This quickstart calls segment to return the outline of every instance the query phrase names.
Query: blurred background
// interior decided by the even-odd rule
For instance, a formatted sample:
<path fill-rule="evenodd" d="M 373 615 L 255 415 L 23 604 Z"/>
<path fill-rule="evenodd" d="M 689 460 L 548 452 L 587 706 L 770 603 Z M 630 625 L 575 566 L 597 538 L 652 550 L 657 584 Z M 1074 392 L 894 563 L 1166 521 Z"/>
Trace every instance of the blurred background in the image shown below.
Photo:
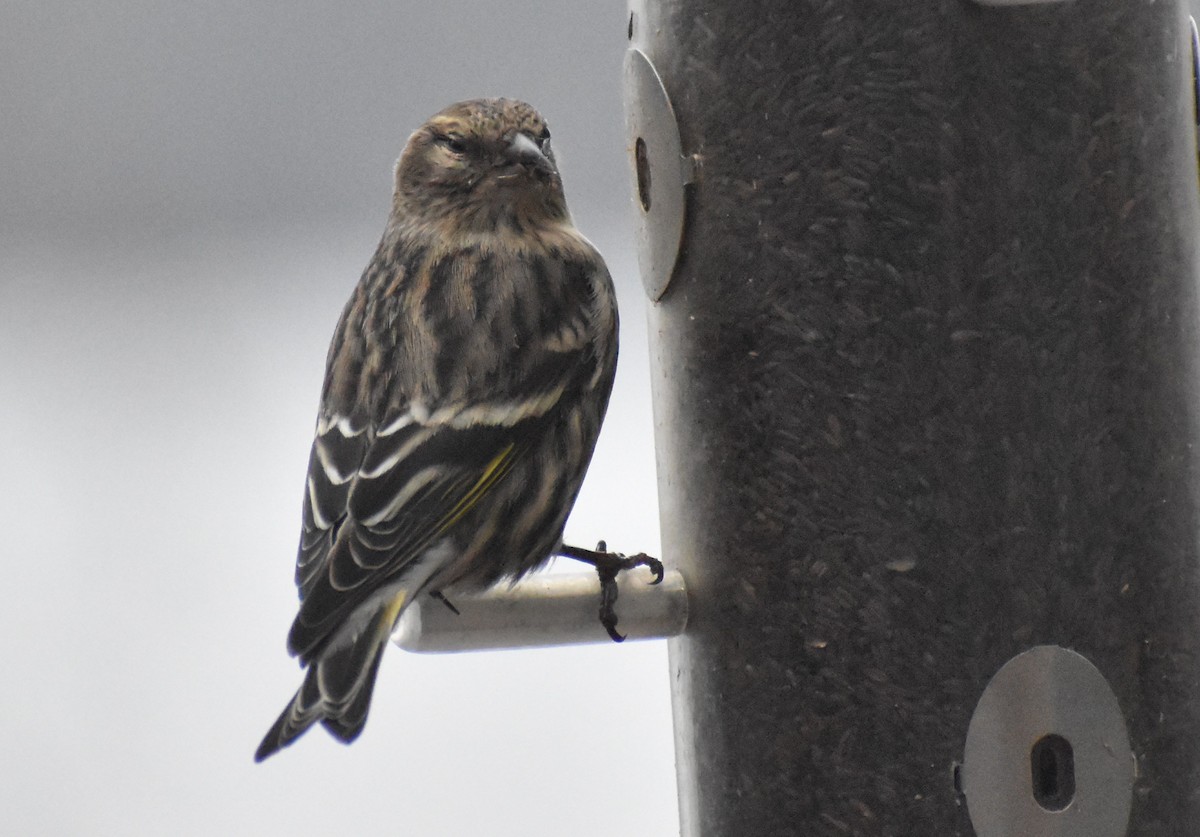
<path fill-rule="evenodd" d="M 601 538 L 622 551 L 659 551 L 646 352 L 646 314 L 633 254 L 619 84 L 626 23 L 624 4 L 565 0 L 252 4 L 233 2 L 174 4 L 112 0 L 80 3 L 7 0 L 0 16 L 0 431 L 4 444 L 4 602 L 0 610 L 0 830 L 14 834 L 147 834 L 664 835 L 678 832 L 665 642 L 432 657 L 388 651 L 366 732 L 348 749 L 317 730 L 263 765 L 252 764 L 252 751 L 301 680 L 284 640 L 297 603 L 292 578 L 303 478 L 328 342 L 338 314 L 378 240 L 389 204 L 392 165 L 409 133 L 443 105 L 464 98 L 502 94 L 532 101 L 549 120 L 575 221 L 608 258 L 622 304 L 622 361 L 605 431 L 566 536 L 585 546 Z"/>

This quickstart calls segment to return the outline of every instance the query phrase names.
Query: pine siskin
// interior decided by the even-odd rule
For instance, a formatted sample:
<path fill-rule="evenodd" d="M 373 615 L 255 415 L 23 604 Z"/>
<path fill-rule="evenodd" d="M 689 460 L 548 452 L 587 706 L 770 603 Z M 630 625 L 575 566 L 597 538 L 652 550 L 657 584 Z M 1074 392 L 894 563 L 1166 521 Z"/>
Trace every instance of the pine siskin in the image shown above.
<path fill-rule="evenodd" d="M 601 256 L 574 227 L 567 210 L 546 124 L 532 106 L 503 98 L 455 103 L 412 134 L 396 166 L 394 200 L 382 240 L 340 318 L 332 341 L 308 472 L 296 576 L 302 603 L 289 635 L 288 648 L 308 668 L 302 685 L 255 753 L 259 762 L 290 743 L 318 721 L 344 743 L 355 739 L 364 727 L 381 654 L 404 607 L 419 595 L 481 588 L 522 576 L 560 553 L 598 564 L 605 587 L 601 619 L 617 640 L 611 608 L 614 569 L 647 562 L 661 575 L 661 564 L 640 556 L 613 565 L 604 555 L 561 545 L 563 527 L 583 480 L 609 399 L 617 355 L 617 313 L 612 282 Z"/>

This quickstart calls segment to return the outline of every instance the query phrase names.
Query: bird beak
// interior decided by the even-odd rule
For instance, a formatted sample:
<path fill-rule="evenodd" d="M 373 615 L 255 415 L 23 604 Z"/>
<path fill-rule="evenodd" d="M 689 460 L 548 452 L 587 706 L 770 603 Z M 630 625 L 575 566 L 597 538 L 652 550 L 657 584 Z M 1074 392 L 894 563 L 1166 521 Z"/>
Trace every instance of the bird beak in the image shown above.
<path fill-rule="evenodd" d="M 529 169 L 534 169 L 549 173 L 553 171 L 553 167 L 549 160 L 534 141 L 526 133 L 518 132 L 513 137 L 504 152 L 504 158 L 506 162 L 519 164 Z"/>

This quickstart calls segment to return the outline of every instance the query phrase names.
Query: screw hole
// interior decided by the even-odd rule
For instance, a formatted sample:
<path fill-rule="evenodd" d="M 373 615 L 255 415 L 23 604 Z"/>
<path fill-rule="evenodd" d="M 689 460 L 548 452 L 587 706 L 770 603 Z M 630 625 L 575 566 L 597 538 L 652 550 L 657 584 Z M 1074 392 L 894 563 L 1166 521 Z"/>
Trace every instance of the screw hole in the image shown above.
<path fill-rule="evenodd" d="M 643 138 L 638 137 L 635 144 L 635 162 L 639 200 L 644 211 L 649 212 L 651 205 L 651 177 L 646 144 Z"/>
<path fill-rule="evenodd" d="M 1072 803 L 1076 791 L 1073 752 L 1071 745 L 1065 738 L 1051 733 L 1039 739 L 1031 748 L 1031 770 L 1033 795 L 1038 804 L 1046 811 L 1062 811 Z"/>

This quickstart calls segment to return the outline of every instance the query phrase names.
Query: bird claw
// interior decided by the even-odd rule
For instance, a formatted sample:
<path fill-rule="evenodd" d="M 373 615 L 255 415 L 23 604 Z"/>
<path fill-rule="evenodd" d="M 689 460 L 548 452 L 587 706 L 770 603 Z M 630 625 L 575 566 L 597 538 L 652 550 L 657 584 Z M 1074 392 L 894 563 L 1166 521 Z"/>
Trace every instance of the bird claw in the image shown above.
<path fill-rule="evenodd" d="M 615 566 L 610 565 L 605 567 L 597 566 L 597 572 L 600 580 L 601 592 L 599 610 L 599 620 L 613 642 L 621 643 L 627 637 L 616 630 L 618 619 L 615 612 L 615 604 L 618 597 L 619 591 L 616 581 L 616 577 L 619 571 Z"/>
<path fill-rule="evenodd" d="M 647 555 L 642 552 L 629 559 L 638 562 L 633 566 L 645 566 L 653 573 L 654 577 L 650 583 L 653 585 L 658 585 L 664 580 L 665 574 L 665 570 L 664 566 L 660 560 Z"/>
<path fill-rule="evenodd" d="M 433 590 L 428 593 L 429 597 L 441 602 L 446 607 L 456 616 L 461 616 L 461 614 L 457 607 L 439 590 Z"/>
<path fill-rule="evenodd" d="M 655 575 L 650 583 L 656 585 L 662 582 L 665 573 L 662 561 L 642 553 L 631 556 L 608 552 L 606 542 L 601 540 L 594 551 L 564 546 L 560 554 L 594 565 L 599 577 L 601 589 L 599 616 L 601 624 L 614 642 L 622 642 L 627 638 L 617 630 L 618 619 L 614 607 L 620 592 L 616 581 L 618 574 L 644 565 Z"/>

